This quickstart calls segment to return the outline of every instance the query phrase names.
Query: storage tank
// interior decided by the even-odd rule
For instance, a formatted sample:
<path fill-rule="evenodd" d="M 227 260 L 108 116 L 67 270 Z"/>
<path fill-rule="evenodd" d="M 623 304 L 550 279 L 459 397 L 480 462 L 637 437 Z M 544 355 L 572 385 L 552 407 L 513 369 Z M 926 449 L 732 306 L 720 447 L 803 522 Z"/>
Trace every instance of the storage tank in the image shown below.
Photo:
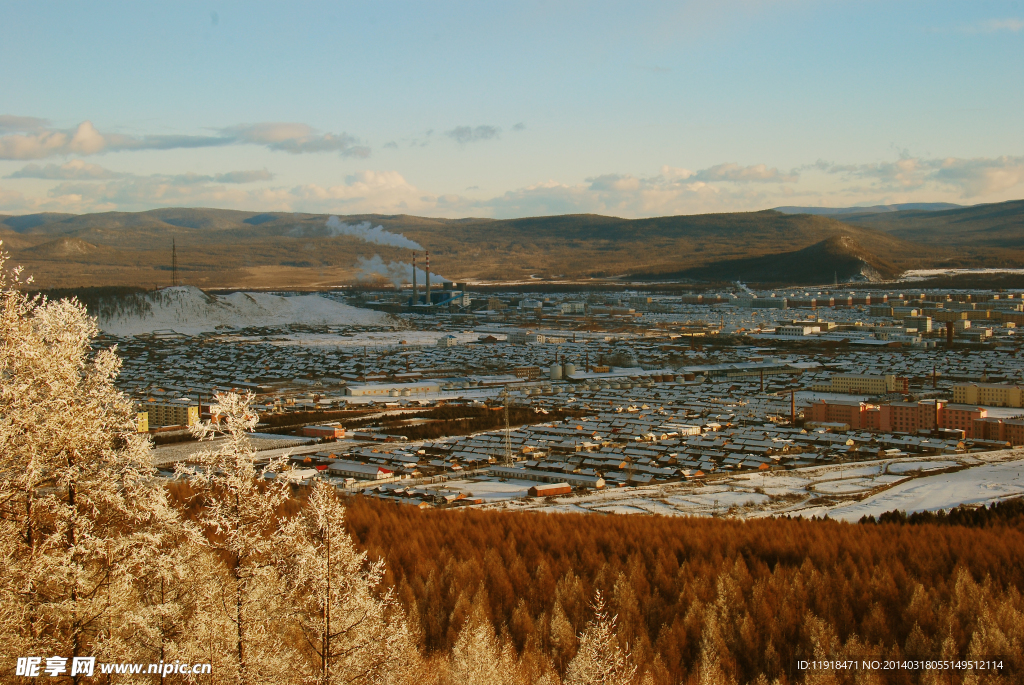
<path fill-rule="evenodd" d="M 571 363 L 563 364 L 562 371 L 563 374 L 566 378 L 574 376 L 576 370 L 575 365 Z"/>
<path fill-rule="evenodd" d="M 562 366 L 558 364 L 553 364 L 550 368 L 549 378 L 553 381 L 562 379 Z"/>

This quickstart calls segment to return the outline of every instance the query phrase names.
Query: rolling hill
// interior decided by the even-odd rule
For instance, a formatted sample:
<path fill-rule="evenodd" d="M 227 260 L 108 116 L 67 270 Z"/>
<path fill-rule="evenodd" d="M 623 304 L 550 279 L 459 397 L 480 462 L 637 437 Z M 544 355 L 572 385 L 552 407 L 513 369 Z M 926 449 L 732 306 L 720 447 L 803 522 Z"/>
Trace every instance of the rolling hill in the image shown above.
<path fill-rule="evenodd" d="M 903 239 L 937 245 L 961 247 L 969 250 L 988 249 L 1024 251 L 1024 199 L 1002 203 L 988 204 L 937 211 L 906 210 L 889 213 L 869 213 L 844 215 L 842 221 L 860 226 L 873 228 Z"/>
<path fill-rule="evenodd" d="M 321 288 L 351 283 L 368 274 L 360 268 L 376 255 L 381 263 L 410 262 L 418 247 L 430 250 L 433 271 L 454 280 L 489 281 L 612 279 L 627 276 L 704 278 L 727 273 L 744 280 L 808 283 L 824 275 L 829 283 L 835 273 L 857 279 L 862 272 L 886 277 L 909 268 L 964 266 L 1000 259 L 1008 265 L 1024 262 L 1024 250 L 1008 249 L 1006 232 L 1019 225 L 1021 211 L 1007 205 L 1002 225 L 994 209 L 905 210 L 832 216 L 784 213 L 777 211 L 662 217 L 632 220 L 598 215 L 568 215 L 499 220 L 478 218 L 440 219 L 401 215 L 353 215 L 331 219 L 326 215 L 180 208 L 78 215 L 48 214 L 0 217 L 0 239 L 43 287 L 134 285 L 146 287 L 171 284 L 171 239 L 177 248 L 179 282 L 200 287 L 277 288 Z M 962 227 L 982 236 L 995 226 L 1004 245 L 963 249 L 949 225 L 964 212 Z M 935 220 L 947 227 L 932 235 Z M 828 241 L 841 236 L 849 243 Z M 773 263 L 790 265 L 781 271 Z"/>
<path fill-rule="evenodd" d="M 799 250 L 757 257 L 716 262 L 706 266 L 689 269 L 678 273 L 676 277 L 704 281 L 743 281 L 760 283 L 805 285 L 824 284 L 832 282 L 874 282 L 894 279 L 902 271 L 884 257 L 866 250 L 851 237 L 844 235 L 837 235 Z"/>

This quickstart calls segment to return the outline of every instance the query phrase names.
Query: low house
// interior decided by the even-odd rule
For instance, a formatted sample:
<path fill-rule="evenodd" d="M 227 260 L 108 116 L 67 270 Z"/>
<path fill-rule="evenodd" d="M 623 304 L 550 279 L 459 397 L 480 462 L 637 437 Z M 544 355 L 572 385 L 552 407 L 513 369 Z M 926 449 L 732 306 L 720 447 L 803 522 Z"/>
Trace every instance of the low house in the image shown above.
<path fill-rule="evenodd" d="M 343 438 L 345 435 L 345 430 L 343 426 L 323 425 L 309 425 L 302 428 L 302 435 L 307 437 L 326 438 Z"/>
<path fill-rule="evenodd" d="M 567 483 L 551 483 L 547 484 L 541 484 L 528 488 L 528 495 L 532 497 L 544 497 L 571 494 L 571 486 Z"/>

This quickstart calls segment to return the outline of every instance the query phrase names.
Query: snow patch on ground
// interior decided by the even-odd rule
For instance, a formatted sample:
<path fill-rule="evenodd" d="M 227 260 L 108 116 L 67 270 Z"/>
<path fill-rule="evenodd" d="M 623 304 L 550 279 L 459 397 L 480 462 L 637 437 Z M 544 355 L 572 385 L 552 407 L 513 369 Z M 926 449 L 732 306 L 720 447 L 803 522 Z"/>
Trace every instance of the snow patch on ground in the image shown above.
<path fill-rule="evenodd" d="M 1008 462 L 982 465 L 952 473 L 927 476 L 906 481 L 857 503 L 834 508 L 829 511 L 830 518 L 855 521 L 866 515 L 877 516 L 887 511 L 898 510 L 909 512 L 947 510 L 961 504 L 985 504 L 1007 498 L 1024 494 L 1024 461 L 1017 460 Z"/>
<path fill-rule="evenodd" d="M 281 326 L 293 324 L 316 325 L 385 325 L 389 318 L 382 313 L 350 306 L 315 294 L 286 296 L 258 293 L 237 292 L 226 295 L 209 295 L 192 286 L 177 286 L 146 295 L 152 311 L 142 314 L 120 314 L 99 321 L 100 329 L 107 333 L 120 336 L 129 336 L 167 330 L 187 335 L 213 331 L 220 327 L 242 328 L 252 326 Z"/>
<path fill-rule="evenodd" d="M 485 499 L 485 505 L 511 505 L 518 508 L 552 512 L 584 512 L 626 514 L 651 514 L 753 518 L 772 516 L 828 517 L 851 521 L 897 509 L 905 512 L 947 510 L 962 504 L 987 504 L 1024 494 L 1024 450 L 1005 450 L 996 452 L 887 459 L 848 465 L 814 466 L 783 471 L 735 474 L 706 481 L 679 482 L 647 487 L 612 488 L 583 495 L 558 496 L 555 500 L 526 498 L 524 485 L 509 486 L 506 492 L 480 482 L 466 483 L 466 489 Z M 454 483 L 446 483 L 445 488 L 461 489 Z M 957 467 L 962 469 L 951 473 L 938 472 Z"/>

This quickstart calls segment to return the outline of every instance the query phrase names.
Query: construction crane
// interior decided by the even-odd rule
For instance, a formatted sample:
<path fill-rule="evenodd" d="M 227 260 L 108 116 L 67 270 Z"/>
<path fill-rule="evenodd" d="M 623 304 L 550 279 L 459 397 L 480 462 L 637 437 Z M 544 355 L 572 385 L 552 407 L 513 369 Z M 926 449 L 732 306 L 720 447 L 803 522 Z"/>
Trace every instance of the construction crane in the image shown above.
<path fill-rule="evenodd" d="M 511 400 L 511 396 L 506 385 L 501 393 L 504 409 L 505 432 L 504 457 L 504 465 L 509 467 L 513 465 L 513 456 L 511 444 L 511 430 L 510 426 L 509 409 Z"/>

